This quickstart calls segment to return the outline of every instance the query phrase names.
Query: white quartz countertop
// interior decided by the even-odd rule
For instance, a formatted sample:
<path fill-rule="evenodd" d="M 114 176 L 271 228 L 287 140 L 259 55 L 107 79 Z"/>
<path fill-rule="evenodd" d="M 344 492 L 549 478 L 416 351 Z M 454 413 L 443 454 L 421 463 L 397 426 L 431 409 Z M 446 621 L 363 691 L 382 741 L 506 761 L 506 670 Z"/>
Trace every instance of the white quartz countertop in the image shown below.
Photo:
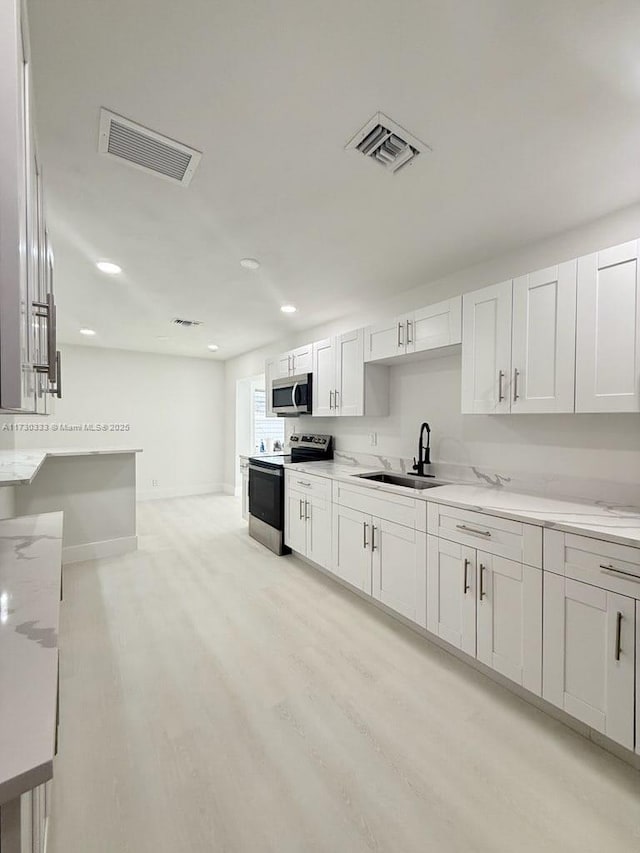
<path fill-rule="evenodd" d="M 0 521 L 0 805 L 51 778 L 55 744 L 58 660 L 58 626 L 60 595 L 63 512 L 55 512 Z"/>
<path fill-rule="evenodd" d="M 109 447 L 107 448 L 55 448 L 20 450 L 8 450 L 0 451 L 0 486 L 20 485 L 31 483 L 47 457 L 62 457 L 125 454 L 142 452 L 142 448 L 123 448 Z"/>
<path fill-rule="evenodd" d="M 350 481 L 366 488 L 398 494 L 409 495 L 419 500 L 436 502 L 504 517 L 629 546 L 640 548 L 640 512 L 636 509 L 606 504 L 571 501 L 512 491 L 505 488 L 459 483 L 418 490 L 360 479 L 357 475 L 382 470 L 378 468 L 363 468 L 338 462 L 305 462 L 301 463 L 289 463 L 285 466 L 304 473 L 314 474 L 344 481 Z"/>

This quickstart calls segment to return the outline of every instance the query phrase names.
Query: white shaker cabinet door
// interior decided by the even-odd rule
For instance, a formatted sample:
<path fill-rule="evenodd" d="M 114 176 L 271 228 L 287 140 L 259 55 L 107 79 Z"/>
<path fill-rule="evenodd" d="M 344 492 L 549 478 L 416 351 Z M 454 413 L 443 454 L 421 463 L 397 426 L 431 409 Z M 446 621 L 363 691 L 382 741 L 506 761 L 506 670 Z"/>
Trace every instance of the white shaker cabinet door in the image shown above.
<path fill-rule="evenodd" d="M 481 414 L 506 413 L 510 412 L 509 389 L 511 358 L 512 281 L 506 281 L 472 293 L 463 295 L 462 374 L 462 413 L 470 414 L 477 413 Z"/>
<path fill-rule="evenodd" d="M 306 531 L 307 529 L 306 515 L 307 515 L 305 503 L 306 499 L 302 494 L 294 491 L 289 491 L 286 497 L 285 520 L 285 544 L 293 550 L 307 557 Z"/>
<path fill-rule="evenodd" d="M 332 525 L 331 510 L 331 503 L 325 500 L 311 498 L 306 504 L 307 526 L 307 549 L 306 556 L 311 560 L 326 569 L 330 568 L 331 560 Z"/>
<path fill-rule="evenodd" d="M 461 343 L 461 334 L 462 298 L 458 296 L 451 299 L 431 305 L 425 308 L 417 310 L 409 320 L 408 338 L 411 351 L 419 352 Z"/>
<path fill-rule="evenodd" d="M 638 240 L 619 245 L 578 259 L 577 304 L 576 380 L 576 412 L 640 412 L 640 286 L 638 272 Z"/>
<path fill-rule="evenodd" d="M 474 549 L 430 535 L 427 538 L 427 628 L 442 639 L 475 658 L 476 652 L 476 553 Z"/>
<path fill-rule="evenodd" d="M 290 353 L 291 359 L 291 375 L 297 375 L 312 372 L 313 366 L 313 346 L 309 344 L 297 348 Z"/>
<path fill-rule="evenodd" d="M 292 353 L 288 352 L 277 356 L 274 362 L 274 376 L 277 378 L 286 378 L 293 375 L 293 360 Z"/>
<path fill-rule="evenodd" d="M 335 399 L 336 381 L 336 346 L 334 337 L 313 343 L 313 381 L 312 398 L 313 402 L 312 411 L 313 415 L 323 417 L 336 415 Z"/>
<path fill-rule="evenodd" d="M 406 318 L 393 318 L 365 329 L 365 338 L 364 357 L 366 362 L 385 359 L 404 354 L 406 350 L 407 330 Z"/>
<path fill-rule="evenodd" d="M 511 376 L 511 413 L 574 412 L 576 308 L 576 281 L 577 261 L 573 260 L 562 264 L 517 278 L 513 284 L 513 310 Z"/>
<path fill-rule="evenodd" d="M 373 596 L 390 608 L 426 629 L 426 535 L 412 528 L 384 520 L 374 518 L 372 531 L 373 573 Z"/>
<path fill-rule="evenodd" d="M 336 575 L 371 596 L 372 590 L 371 565 L 371 516 L 353 509 L 333 504 L 333 553 L 332 570 Z"/>
<path fill-rule="evenodd" d="M 364 329 L 359 329 L 338 336 L 336 344 L 336 405 L 338 413 L 343 416 L 360 416 L 364 415 L 364 338 Z"/>
<path fill-rule="evenodd" d="M 542 693 L 542 571 L 505 558 L 477 551 L 477 658 L 483 663 L 537 695 Z"/>
<path fill-rule="evenodd" d="M 545 572 L 544 587 L 544 605 L 543 648 L 544 658 L 543 697 L 569 714 L 629 749 L 634 749 L 635 600 L 631 598 L 558 575 Z"/>

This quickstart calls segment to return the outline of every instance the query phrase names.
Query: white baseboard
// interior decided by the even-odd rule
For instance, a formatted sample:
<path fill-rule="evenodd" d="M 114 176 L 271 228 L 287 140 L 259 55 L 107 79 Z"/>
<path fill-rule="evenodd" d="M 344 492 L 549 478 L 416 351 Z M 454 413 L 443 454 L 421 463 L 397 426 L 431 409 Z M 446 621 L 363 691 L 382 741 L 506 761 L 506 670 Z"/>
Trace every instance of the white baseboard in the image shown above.
<path fill-rule="evenodd" d="M 83 544 L 63 547 L 62 552 L 62 560 L 63 564 L 67 564 L 108 557 L 116 556 L 137 550 L 138 544 L 138 538 L 135 536 L 122 537 L 114 539 Z"/>
<path fill-rule="evenodd" d="M 202 485 L 160 488 L 155 488 L 137 491 L 137 501 L 164 499 L 176 497 L 184 497 L 203 494 L 217 494 L 226 493 L 226 487 L 219 483 L 207 483 Z"/>

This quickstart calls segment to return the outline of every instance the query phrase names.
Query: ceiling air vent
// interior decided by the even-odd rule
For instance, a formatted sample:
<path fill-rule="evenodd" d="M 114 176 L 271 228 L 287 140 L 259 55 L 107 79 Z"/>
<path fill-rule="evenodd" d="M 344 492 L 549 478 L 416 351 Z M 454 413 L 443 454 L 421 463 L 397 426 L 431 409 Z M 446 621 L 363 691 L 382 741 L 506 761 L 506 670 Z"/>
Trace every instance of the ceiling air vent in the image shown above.
<path fill-rule="evenodd" d="M 191 320 L 180 318 L 173 318 L 171 322 L 173 324 L 183 328 L 190 328 L 199 326 L 204 325 L 202 321 Z"/>
<path fill-rule="evenodd" d="M 430 147 L 411 135 L 406 130 L 379 111 L 345 146 L 345 150 L 354 150 L 370 158 L 387 170 L 393 173 L 397 172 L 405 166 L 413 164 L 420 153 L 431 151 Z"/>
<path fill-rule="evenodd" d="M 201 153 L 172 139 L 165 137 L 134 122 L 102 108 L 100 115 L 100 124 L 98 149 L 100 153 L 127 163 L 132 166 L 165 179 L 185 186 L 189 184 L 201 157 Z"/>

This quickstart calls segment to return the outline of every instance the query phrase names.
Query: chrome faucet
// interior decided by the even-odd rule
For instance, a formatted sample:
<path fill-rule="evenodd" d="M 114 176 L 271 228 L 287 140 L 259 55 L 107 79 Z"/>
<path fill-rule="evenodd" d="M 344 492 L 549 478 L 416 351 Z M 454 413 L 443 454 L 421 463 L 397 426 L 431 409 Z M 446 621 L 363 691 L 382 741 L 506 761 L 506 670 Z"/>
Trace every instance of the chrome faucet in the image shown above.
<path fill-rule="evenodd" d="M 425 471 L 425 465 L 430 465 L 430 425 L 425 421 L 421 426 L 419 439 L 418 452 L 418 461 L 414 456 L 414 460 L 413 470 L 416 472 L 417 476 L 426 476 Z M 427 436 L 427 442 L 425 447 L 424 443 L 424 435 L 426 430 Z"/>

